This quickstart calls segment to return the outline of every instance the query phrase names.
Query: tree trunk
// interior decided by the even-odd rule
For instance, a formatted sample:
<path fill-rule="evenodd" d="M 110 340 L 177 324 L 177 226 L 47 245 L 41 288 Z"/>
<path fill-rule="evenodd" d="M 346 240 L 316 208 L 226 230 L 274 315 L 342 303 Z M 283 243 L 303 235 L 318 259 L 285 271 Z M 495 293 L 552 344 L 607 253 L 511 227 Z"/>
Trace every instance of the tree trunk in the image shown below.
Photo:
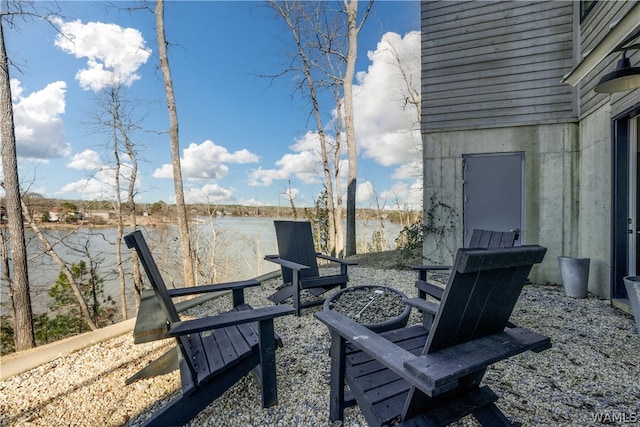
<path fill-rule="evenodd" d="M 81 292 L 80 288 L 76 282 L 72 272 L 64 261 L 60 257 L 49 242 L 44 234 L 38 225 L 33 219 L 30 213 L 28 206 L 21 199 L 22 208 L 27 221 L 36 235 L 45 247 L 45 253 L 52 257 L 59 266 L 67 278 L 77 300 L 82 314 L 91 330 L 96 330 L 98 329 L 95 323 Z"/>
<path fill-rule="evenodd" d="M 120 104 L 119 93 L 116 88 L 111 88 L 108 94 L 109 98 L 110 112 L 112 120 L 112 126 L 113 150 L 115 165 L 114 178 L 115 176 L 115 190 L 117 218 L 117 226 L 116 245 L 115 249 L 116 255 L 116 262 L 120 284 L 120 295 L 121 315 L 123 321 L 127 319 L 126 288 L 126 284 L 124 268 L 122 262 L 122 247 L 124 224 L 123 218 L 122 199 L 120 189 L 120 175 L 121 165 L 119 153 L 118 132 L 118 125 L 120 121 Z"/>
<path fill-rule="evenodd" d="M 6 211 L 8 223 L 12 270 L 12 288 L 15 307 L 14 318 L 14 339 L 16 352 L 35 347 L 35 342 L 32 318 L 32 309 L 29 285 L 26 246 L 18 173 L 16 145 L 8 61 L 3 33 L 2 17 L 0 15 L 0 66 L 2 74 L 0 78 L 0 103 L 2 111 L 0 130 L 1 152 L 4 180 Z"/>
<path fill-rule="evenodd" d="M 5 229 L 0 228 L 0 243 L 1 263 L 2 279 L 6 282 L 7 286 L 7 290 L 8 302 L 9 310 L 11 314 L 11 318 L 15 318 L 16 316 L 15 302 L 14 302 L 12 281 L 10 273 L 10 262 L 9 249 L 7 244 L 7 240 L 5 236 Z"/>
<path fill-rule="evenodd" d="M 316 84 L 312 72 L 312 66 L 301 37 L 300 21 L 311 19 L 303 9 L 291 9 L 291 4 L 298 8 L 302 8 L 304 3 L 285 1 L 280 4 L 274 0 L 270 0 L 269 4 L 283 18 L 293 37 L 298 51 L 297 54 L 302 62 L 302 71 L 312 104 L 312 113 L 315 119 L 320 147 L 321 159 L 327 194 L 327 208 L 329 212 L 329 252 L 335 256 L 337 247 L 336 236 L 337 224 L 341 219 L 336 217 L 336 211 L 335 202 L 336 198 L 341 200 L 341 195 L 335 192 L 328 146 L 327 138 L 324 128 Z M 334 164 L 337 177 L 339 164 Z"/>
<path fill-rule="evenodd" d="M 167 45 L 164 26 L 164 0 L 156 0 L 156 25 L 158 49 L 161 68 L 164 80 L 170 126 L 169 130 L 175 191 L 176 195 L 176 204 L 179 230 L 181 241 L 181 249 L 183 261 L 183 278 L 185 287 L 192 287 L 196 285 L 188 223 L 187 211 L 185 203 L 181 169 L 179 143 L 178 120 L 177 109 L 167 51 Z"/>
<path fill-rule="evenodd" d="M 130 135 L 132 127 L 131 118 L 125 107 L 126 102 L 121 94 L 121 87 L 116 86 L 109 89 L 107 103 L 112 127 L 113 149 L 115 164 L 116 209 L 118 213 L 118 230 L 116 240 L 116 259 L 120 281 L 121 309 L 123 320 L 127 318 L 126 289 L 126 277 L 122 263 L 122 244 L 126 218 L 128 217 L 131 231 L 135 231 L 137 226 L 136 217 L 135 194 L 135 185 L 138 168 L 136 154 Z M 135 292 L 136 306 L 139 306 L 142 287 L 142 276 L 137 254 L 134 250 L 131 254 L 131 260 L 133 268 L 133 283 Z M 131 162 L 131 172 L 128 178 L 121 176 L 120 143 Z M 127 204 L 123 204 L 121 193 L 122 188 L 121 183 L 122 178 L 128 181 L 127 190 Z"/>
<path fill-rule="evenodd" d="M 345 255 L 348 256 L 356 254 L 356 201 L 357 179 L 357 149 L 355 135 L 353 104 L 353 81 L 355 73 L 355 65 L 357 57 L 357 39 L 358 35 L 357 18 L 357 14 L 358 0 L 345 1 L 345 10 L 347 15 L 348 31 L 348 49 L 344 82 L 345 129 L 347 142 L 348 158 L 347 199 L 347 226 Z"/>
<path fill-rule="evenodd" d="M 130 221 L 130 227 L 131 231 L 135 231 L 137 227 L 136 209 L 134 197 L 135 195 L 135 184 L 137 177 L 138 166 L 136 154 L 132 144 L 128 136 L 125 136 L 125 147 L 128 155 L 132 163 L 132 168 L 127 192 L 128 198 L 128 205 Z M 135 290 L 136 306 L 139 307 L 143 285 L 141 270 L 138 256 L 136 251 L 132 251 L 131 260 L 133 267 L 134 288 Z"/>
<path fill-rule="evenodd" d="M 343 194 L 340 175 L 340 142 L 342 139 L 341 125 L 343 121 L 342 111 L 343 111 L 339 87 L 337 85 L 334 96 L 336 104 L 336 122 L 339 124 L 336 128 L 336 142 L 337 146 L 334 152 L 334 178 L 336 189 L 336 200 L 334 212 L 335 226 L 335 251 L 332 255 L 339 257 L 345 257 L 345 249 L 344 226 L 342 221 L 343 203 Z"/>

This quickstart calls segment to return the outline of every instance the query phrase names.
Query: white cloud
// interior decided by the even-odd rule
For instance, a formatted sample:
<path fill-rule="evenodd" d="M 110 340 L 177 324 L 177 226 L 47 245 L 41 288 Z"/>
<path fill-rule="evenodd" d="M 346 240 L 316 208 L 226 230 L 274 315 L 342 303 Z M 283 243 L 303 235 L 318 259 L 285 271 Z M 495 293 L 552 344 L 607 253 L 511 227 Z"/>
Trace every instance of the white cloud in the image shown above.
<path fill-rule="evenodd" d="M 293 178 L 299 179 L 306 184 L 315 184 L 321 182 L 323 178 L 322 171 L 322 162 L 319 148 L 318 133 L 309 131 L 302 137 L 296 140 L 293 145 L 289 147 L 294 153 L 287 153 L 274 164 L 278 168 L 270 169 L 264 169 L 260 168 L 251 172 L 249 178 L 249 185 L 258 186 L 268 186 L 272 184 L 274 180 L 285 180 Z M 328 137 L 328 143 L 333 145 L 334 140 Z"/>
<path fill-rule="evenodd" d="M 384 34 L 375 51 L 369 51 L 368 56 L 372 63 L 365 72 L 359 72 L 356 77 L 357 83 L 354 87 L 354 104 L 356 133 L 362 155 L 384 166 L 396 165 L 412 161 L 419 155 L 421 144 L 418 110 L 411 100 L 419 100 L 420 88 L 420 32 L 411 32 L 402 37 L 394 32 Z"/>
<path fill-rule="evenodd" d="M 356 202 L 361 203 L 366 202 L 374 198 L 375 194 L 375 189 L 374 185 L 370 181 L 366 181 L 366 182 L 358 184 L 356 194 Z"/>
<path fill-rule="evenodd" d="M 220 179 L 225 177 L 228 173 L 229 169 L 226 163 L 241 164 L 258 162 L 258 156 L 244 149 L 231 153 L 224 147 L 220 146 L 209 140 L 207 140 L 200 144 L 190 144 L 187 148 L 183 150 L 183 156 L 181 159 L 181 165 L 183 177 L 188 180 Z M 153 176 L 157 178 L 173 178 L 173 169 L 171 164 L 164 164 L 153 172 Z"/>
<path fill-rule="evenodd" d="M 61 193 L 73 193 L 77 194 L 77 197 L 84 200 L 111 200 L 115 194 L 115 190 L 113 185 L 114 179 L 113 171 L 109 170 L 103 170 L 98 172 L 90 178 L 81 179 L 77 181 L 66 184 L 60 189 Z"/>
<path fill-rule="evenodd" d="M 289 187 L 284 190 L 283 195 L 287 197 L 289 199 L 295 199 L 300 192 L 300 190 L 299 188 L 295 188 Z"/>
<path fill-rule="evenodd" d="M 90 170 L 88 171 L 104 169 L 104 166 L 101 160 L 99 155 L 95 150 L 86 149 L 82 152 L 74 155 L 71 160 L 67 165 L 67 167 L 77 170 Z"/>
<path fill-rule="evenodd" d="M 380 198 L 388 203 L 385 204 L 393 209 L 412 210 L 417 210 L 422 208 L 422 183 L 421 179 L 409 183 L 403 182 L 396 182 L 391 189 L 380 193 Z"/>
<path fill-rule="evenodd" d="M 266 206 L 266 204 L 253 198 L 249 198 L 251 199 L 242 199 L 237 201 L 237 204 L 244 206 Z"/>
<path fill-rule="evenodd" d="M 61 116 L 65 111 L 65 103 L 66 83 L 62 81 L 53 82 L 40 91 L 33 92 L 27 95 L 17 79 L 11 79 L 11 85 L 17 153 L 20 158 L 48 160 L 47 159 L 67 156 L 71 150 L 70 144 L 66 141 L 66 137 Z"/>
<path fill-rule="evenodd" d="M 61 33 L 57 35 L 54 44 L 62 50 L 79 58 L 87 58 L 87 68 L 82 69 L 76 74 L 76 78 L 83 89 L 96 92 L 101 90 L 106 86 L 118 85 L 120 84 L 129 86 L 141 76 L 136 72 L 148 60 L 152 50 L 146 47 L 146 43 L 139 30 L 131 28 L 124 28 L 117 25 L 99 22 L 93 22 L 83 23 L 79 20 L 65 22 L 58 20 Z"/>
<path fill-rule="evenodd" d="M 98 153 L 87 148 L 83 152 L 75 154 L 67 164 L 68 168 L 76 170 L 86 171 L 90 176 L 67 184 L 62 187 L 60 193 L 76 193 L 70 196 L 85 200 L 110 200 L 115 198 L 115 169 L 109 165 L 105 164 Z M 126 187 L 127 183 L 125 181 L 130 179 L 132 171 L 132 165 L 123 161 L 120 166 L 120 183 L 121 187 Z M 122 191 L 122 197 L 127 197 L 124 188 Z M 138 175 L 136 186 L 140 185 L 140 179 Z"/>
<path fill-rule="evenodd" d="M 158 168 L 153 172 L 152 176 L 156 178 L 171 178 L 173 177 L 172 173 L 173 169 L 171 164 L 165 164 Z"/>
<path fill-rule="evenodd" d="M 393 179 L 401 180 L 405 179 L 414 180 L 422 178 L 422 162 L 416 161 L 403 164 L 396 168 L 392 176 Z"/>
<path fill-rule="evenodd" d="M 200 188 L 193 188 L 185 193 L 185 199 L 186 203 L 193 203 L 215 205 L 234 201 L 233 190 L 221 187 L 217 184 L 213 183 L 214 184 L 207 184 Z"/>
<path fill-rule="evenodd" d="M 289 153 L 284 155 L 281 159 L 276 162 L 276 166 L 279 166 L 281 171 L 286 172 L 288 176 L 294 176 L 308 184 L 316 183 L 319 181 L 320 171 L 320 158 L 317 153 L 310 151 L 304 151 L 297 153 Z"/>
<path fill-rule="evenodd" d="M 259 168 L 252 171 L 249 175 L 249 180 L 248 184 L 252 186 L 268 186 L 272 185 L 274 180 L 285 180 L 289 178 L 290 174 L 286 171 L 282 170 L 270 169 L 265 169 Z"/>

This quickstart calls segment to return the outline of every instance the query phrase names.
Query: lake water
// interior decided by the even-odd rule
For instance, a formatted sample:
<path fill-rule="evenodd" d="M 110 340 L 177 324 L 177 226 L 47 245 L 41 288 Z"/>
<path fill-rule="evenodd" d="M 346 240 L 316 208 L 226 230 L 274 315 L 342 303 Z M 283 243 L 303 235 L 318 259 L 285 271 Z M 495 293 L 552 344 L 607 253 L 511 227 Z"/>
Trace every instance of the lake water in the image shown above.
<path fill-rule="evenodd" d="M 276 270 L 278 266 L 263 259 L 265 255 L 278 253 L 272 218 L 234 217 L 218 217 L 213 219 L 201 218 L 191 225 L 192 241 L 202 271 L 206 277 L 200 277 L 200 284 L 249 279 Z M 88 264 L 88 252 L 97 265 L 97 274 L 104 280 L 105 294 L 119 302 L 120 285 L 118 277 L 115 252 L 116 228 L 97 229 L 83 228 L 68 236 L 69 230 L 45 230 L 51 243 L 61 241 L 54 246 L 58 253 L 68 264 L 84 260 Z M 182 266 L 177 225 L 162 227 L 147 227 L 142 230 L 168 287 L 180 287 Z M 61 270 L 49 256 L 43 254 L 42 244 L 28 229 L 27 234 L 29 265 L 29 277 L 34 313 L 46 312 L 51 301 L 47 292 L 56 281 Z M 383 235 L 384 250 L 395 249 L 395 240 L 401 229 L 401 225 L 384 222 L 384 227 L 377 221 L 357 221 L 358 252 L 367 252 L 375 231 Z M 130 252 L 123 243 L 123 263 L 127 276 L 127 305 L 131 315 L 135 309 L 134 294 L 131 277 Z M 7 301 L 6 283 L 2 282 L 0 293 L 3 314 L 9 314 L 4 305 Z"/>

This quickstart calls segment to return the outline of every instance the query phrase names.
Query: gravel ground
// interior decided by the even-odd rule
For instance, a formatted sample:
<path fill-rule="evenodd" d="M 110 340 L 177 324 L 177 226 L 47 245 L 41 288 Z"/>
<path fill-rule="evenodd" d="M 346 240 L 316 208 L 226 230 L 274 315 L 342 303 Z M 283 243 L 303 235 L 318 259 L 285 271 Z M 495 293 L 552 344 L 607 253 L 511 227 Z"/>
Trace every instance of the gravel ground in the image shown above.
<path fill-rule="evenodd" d="M 634 425 L 640 421 L 640 336 L 631 317 L 611 307 L 610 303 L 596 298 L 572 299 L 564 297 L 561 287 L 553 285 L 526 285 L 511 320 L 515 323 L 552 337 L 553 348 L 538 354 L 526 353 L 496 364 L 488 370 L 485 380 L 501 398 L 497 403 L 506 415 L 527 425 L 553 426 L 560 425 Z M 137 425 L 152 414 L 159 406 L 178 393 L 180 380 L 177 372 L 124 385 L 125 379 L 152 361 L 173 345 L 173 340 L 134 345 L 130 333 L 62 357 L 0 383 L 0 426 L 98 426 Z M 285 345 L 276 352 L 279 404 L 266 410 L 261 407 L 259 387 L 251 374 L 244 378 L 197 416 L 191 424 L 197 426 L 329 426 L 328 414 L 329 338 L 326 327 L 312 317 L 317 308 L 304 310 L 302 317 L 289 316 L 276 319 L 276 328 Z M 413 271 L 380 270 L 355 266 L 350 269 L 351 285 L 390 285 L 410 296 L 415 295 Z M 266 298 L 278 285 L 277 279 L 264 282 L 261 287 L 247 290 L 247 301 L 255 307 L 271 305 Z M 188 314 L 196 316 L 229 307 L 229 298 L 214 300 L 190 310 Z M 366 426 L 358 407 L 346 410 L 344 426 Z M 476 425 L 468 417 L 456 425 Z M 411 313 L 410 324 L 418 321 L 417 314 Z"/>

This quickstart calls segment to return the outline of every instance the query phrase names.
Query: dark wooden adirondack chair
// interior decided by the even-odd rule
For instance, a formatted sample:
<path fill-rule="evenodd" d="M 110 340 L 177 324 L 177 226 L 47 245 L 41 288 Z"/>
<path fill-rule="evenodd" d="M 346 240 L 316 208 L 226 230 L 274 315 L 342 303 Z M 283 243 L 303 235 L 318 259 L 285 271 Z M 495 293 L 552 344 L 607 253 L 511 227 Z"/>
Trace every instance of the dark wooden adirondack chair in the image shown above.
<path fill-rule="evenodd" d="M 254 309 L 243 302 L 243 288 L 260 284 L 255 280 L 218 285 L 213 285 L 167 290 L 163 280 L 141 232 L 136 231 L 124 237 L 128 247 L 135 249 L 152 285 L 156 299 L 146 299 L 146 309 L 141 305 L 138 316 L 141 323 L 154 323 L 161 312 L 163 333 L 158 334 L 158 328 L 149 327 L 150 335 L 146 340 L 175 336 L 178 346 L 154 362 L 133 380 L 171 371 L 173 365 L 179 364 L 182 387 L 182 394 L 156 413 L 146 425 L 183 425 L 248 373 L 254 371 L 262 389 L 262 405 L 267 407 L 277 404 L 277 387 L 276 383 L 274 318 L 293 313 L 293 308 L 285 305 Z M 217 292 L 231 289 L 235 310 L 192 320 L 181 321 L 171 297 L 200 294 L 206 292 Z"/>
<path fill-rule="evenodd" d="M 325 301 L 320 298 L 305 302 L 301 301 L 301 292 L 305 291 L 311 295 L 317 297 L 336 287 L 345 288 L 348 281 L 347 266 L 357 264 L 342 259 L 322 254 L 316 251 L 310 222 L 306 221 L 274 221 L 279 255 L 267 255 L 265 259 L 280 265 L 283 279 L 283 286 L 268 298 L 278 305 L 289 298 L 293 298 L 293 305 L 299 317 L 301 309 L 321 304 Z M 317 259 L 322 259 L 340 264 L 340 274 L 320 276 Z"/>
<path fill-rule="evenodd" d="M 488 386 L 480 386 L 485 371 L 491 364 L 529 350 L 538 352 L 551 347 L 550 338 L 519 327 L 507 327 L 508 321 L 532 265 L 543 260 L 546 249 L 539 246 L 524 246 L 512 248 L 486 249 L 460 249 L 457 254 L 454 268 L 440 304 L 431 304 L 436 311 L 432 327 L 428 330 L 418 325 L 377 334 L 338 312 L 331 310 L 315 313 L 316 317 L 328 326 L 331 336 L 330 415 L 331 421 L 342 420 L 345 407 L 357 404 L 370 426 L 404 425 L 409 426 L 447 425 L 471 413 L 483 425 L 510 425 L 509 421 L 494 404 L 498 398 Z M 345 391 L 345 381 L 350 391 Z"/>
<path fill-rule="evenodd" d="M 473 229 L 468 248 L 490 248 L 513 247 L 519 236 L 519 230 L 513 230 L 505 232 L 479 229 Z M 447 272 L 451 270 L 452 266 L 420 265 L 413 265 L 409 267 L 418 272 L 418 279 L 415 284 L 418 289 L 418 297 L 424 299 L 429 295 L 438 300 L 442 298 L 443 288 L 428 281 L 429 272 L 436 271 L 442 271 Z"/>

